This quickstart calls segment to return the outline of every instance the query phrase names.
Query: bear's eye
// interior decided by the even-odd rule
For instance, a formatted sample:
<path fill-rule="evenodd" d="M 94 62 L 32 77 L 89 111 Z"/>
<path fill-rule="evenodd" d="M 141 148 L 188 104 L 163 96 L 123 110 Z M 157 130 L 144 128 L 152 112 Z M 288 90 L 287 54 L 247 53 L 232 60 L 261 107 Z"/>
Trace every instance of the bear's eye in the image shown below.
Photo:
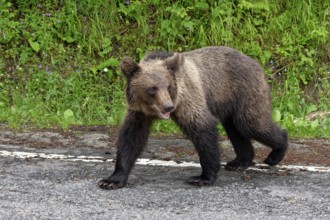
<path fill-rule="evenodd" d="M 147 94 L 151 96 L 155 95 L 158 89 L 158 88 L 154 86 L 155 87 L 151 87 L 147 89 Z"/>
<path fill-rule="evenodd" d="M 168 89 L 169 92 L 172 88 L 172 86 L 170 84 L 167 89 Z"/>

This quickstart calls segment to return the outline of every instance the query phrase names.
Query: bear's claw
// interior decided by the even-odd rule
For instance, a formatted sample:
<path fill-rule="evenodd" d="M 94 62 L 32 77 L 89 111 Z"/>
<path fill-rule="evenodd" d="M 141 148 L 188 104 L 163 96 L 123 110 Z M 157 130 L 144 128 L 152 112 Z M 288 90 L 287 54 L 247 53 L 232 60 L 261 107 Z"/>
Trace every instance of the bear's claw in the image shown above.
<path fill-rule="evenodd" d="M 116 190 L 116 189 L 124 187 L 126 185 L 125 183 L 117 182 L 112 181 L 107 179 L 103 179 L 98 182 L 98 186 L 102 189 L 109 190 Z"/>

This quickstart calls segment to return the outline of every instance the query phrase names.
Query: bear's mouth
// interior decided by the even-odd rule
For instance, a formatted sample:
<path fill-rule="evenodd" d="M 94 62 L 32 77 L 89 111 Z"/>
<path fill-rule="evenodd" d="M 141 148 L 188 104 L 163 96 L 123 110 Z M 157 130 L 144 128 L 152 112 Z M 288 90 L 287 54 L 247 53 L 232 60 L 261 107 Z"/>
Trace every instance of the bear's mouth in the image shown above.
<path fill-rule="evenodd" d="M 158 112 L 158 115 L 161 119 L 166 120 L 170 118 L 170 112 L 163 113 L 159 112 L 161 113 Z"/>
<path fill-rule="evenodd" d="M 164 113 L 159 110 L 158 109 L 155 105 L 152 105 L 152 107 L 157 114 L 160 119 L 165 120 L 169 119 L 170 117 L 170 113 L 172 112 L 164 112 Z"/>

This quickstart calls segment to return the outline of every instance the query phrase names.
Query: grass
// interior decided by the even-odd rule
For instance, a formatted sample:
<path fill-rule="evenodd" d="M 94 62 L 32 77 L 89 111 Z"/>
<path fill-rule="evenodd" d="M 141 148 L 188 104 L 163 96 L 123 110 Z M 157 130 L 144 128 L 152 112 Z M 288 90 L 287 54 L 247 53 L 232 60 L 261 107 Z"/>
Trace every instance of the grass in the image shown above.
<path fill-rule="evenodd" d="M 178 1 L 174 3 L 168 0 L 136 1 L 113 1 L 107 2 L 96 0 L 92 2 L 72 0 L 61 1 L 47 0 L 43 1 L 29 0 L 20 0 L 14 1 L 0 0 L 0 121 L 16 129 L 24 126 L 47 127 L 59 126 L 65 129 L 74 124 L 119 126 L 125 114 L 124 80 L 118 69 L 120 57 L 128 55 L 138 60 L 149 50 L 185 51 L 209 45 L 223 45 L 236 48 L 257 60 L 262 64 L 273 90 L 273 119 L 289 130 L 291 137 L 330 137 L 330 110 L 329 55 L 330 39 L 329 35 L 330 25 L 329 13 L 330 2 L 320 0 L 276 0 L 201 1 Z M 156 132 L 180 132 L 172 122 L 157 122 L 152 129 Z"/>

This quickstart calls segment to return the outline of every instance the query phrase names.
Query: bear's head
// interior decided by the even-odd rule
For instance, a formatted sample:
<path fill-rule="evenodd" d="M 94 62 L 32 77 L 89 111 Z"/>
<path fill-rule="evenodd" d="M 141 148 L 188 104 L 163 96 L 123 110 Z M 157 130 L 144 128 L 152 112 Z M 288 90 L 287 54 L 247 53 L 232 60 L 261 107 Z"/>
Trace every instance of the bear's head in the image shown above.
<path fill-rule="evenodd" d="M 126 78 L 126 97 L 128 110 L 129 109 L 142 112 L 146 115 L 151 116 L 157 116 L 162 119 L 167 119 L 170 117 L 170 113 L 174 111 L 176 107 L 177 89 L 176 77 L 175 77 L 179 67 L 180 54 L 176 53 L 173 55 L 163 59 L 144 59 L 138 64 L 132 59 L 128 57 L 123 58 L 120 65 L 121 70 Z"/>

